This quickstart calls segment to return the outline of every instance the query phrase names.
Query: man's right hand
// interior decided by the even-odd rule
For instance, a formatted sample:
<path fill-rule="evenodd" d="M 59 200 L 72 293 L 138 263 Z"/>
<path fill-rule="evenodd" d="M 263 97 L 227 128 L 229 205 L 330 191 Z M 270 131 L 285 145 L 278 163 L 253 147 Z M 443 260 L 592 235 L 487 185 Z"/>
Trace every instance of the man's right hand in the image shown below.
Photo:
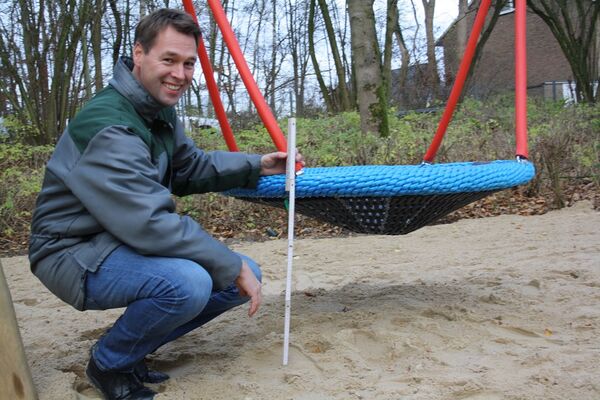
<path fill-rule="evenodd" d="M 242 260 L 242 265 L 239 276 L 236 278 L 235 283 L 241 296 L 250 297 L 250 308 L 247 314 L 251 317 L 255 314 L 259 307 L 262 299 L 261 296 L 261 284 L 256 277 L 251 269 L 246 262 L 247 261 Z"/>

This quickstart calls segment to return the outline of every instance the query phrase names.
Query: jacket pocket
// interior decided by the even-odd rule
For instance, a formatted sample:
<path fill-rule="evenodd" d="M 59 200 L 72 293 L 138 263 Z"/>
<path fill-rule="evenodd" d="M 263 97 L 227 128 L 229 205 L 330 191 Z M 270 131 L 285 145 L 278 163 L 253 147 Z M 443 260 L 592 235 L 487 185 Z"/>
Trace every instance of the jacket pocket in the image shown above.
<path fill-rule="evenodd" d="M 82 267 L 73 256 L 69 250 L 57 254 L 49 256 L 39 262 L 36 267 L 34 273 L 39 280 L 55 295 L 63 301 L 72 306 L 78 310 L 84 310 L 84 304 L 85 280 L 87 270 Z"/>

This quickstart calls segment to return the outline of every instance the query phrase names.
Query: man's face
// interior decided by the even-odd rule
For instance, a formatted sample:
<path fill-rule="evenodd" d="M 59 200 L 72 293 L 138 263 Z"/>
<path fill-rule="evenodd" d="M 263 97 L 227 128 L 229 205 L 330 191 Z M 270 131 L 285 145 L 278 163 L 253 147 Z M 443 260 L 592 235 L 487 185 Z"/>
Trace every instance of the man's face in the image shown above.
<path fill-rule="evenodd" d="M 159 103 L 165 106 L 174 106 L 191 84 L 196 60 L 196 43 L 194 37 L 180 33 L 173 28 L 169 26 L 158 34 L 152 47 L 145 54 L 141 45 L 137 42 L 133 52 L 134 66 L 133 75 Z"/>

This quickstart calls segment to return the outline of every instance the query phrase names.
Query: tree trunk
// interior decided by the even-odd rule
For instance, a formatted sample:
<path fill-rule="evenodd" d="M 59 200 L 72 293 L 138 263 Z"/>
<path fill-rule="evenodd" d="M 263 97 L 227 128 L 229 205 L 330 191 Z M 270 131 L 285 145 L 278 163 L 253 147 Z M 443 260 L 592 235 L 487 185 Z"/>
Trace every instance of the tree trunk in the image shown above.
<path fill-rule="evenodd" d="M 131 4 L 130 0 L 125 0 L 124 9 L 124 15 L 121 35 L 122 39 L 122 45 L 120 48 L 121 52 L 124 48 L 124 54 L 129 49 L 133 48 L 134 43 L 131 43 L 133 39 L 133 35 L 130 36 L 130 32 L 134 34 L 134 30 L 131 27 L 132 14 L 132 10 L 133 6 Z"/>
<path fill-rule="evenodd" d="M 390 101 L 392 90 L 392 84 L 391 63 L 393 52 L 393 36 L 395 28 L 398 24 L 398 10 L 397 6 L 398 0 L 387 0 L 387 9 L 386 26 L 384 48 L 384 59 L 383 66 L 386 90 L 386 98 Z"/>
<path fill-rule="evenodd" d="M 268 88 L 267 93 L 269 97 L 269 105 L 275 118 L 277 114 L 276 109 L 276 98 L 275 94 L 276 84 L 276 79 L 278 74 L 277 61 L 278 40 L 277 33 L 277 0 L 272 0 L 272 20 L 271 43 L 271 55 L 269 71 L 267 82 L 268 82 Z"/>
<path fill-rule="evenodd" d="M 113 48 L 112 57 L 113 65 L 115 65 L 118 60 L 120 54 L 123 36 L 123 28 L 121 20 L 121 14 L 118 8 L 116 0 L 108 0 L 111 10 L 113 14 L 115 26 L 115 39 L 113 44 Z"/>
<path fill-rule="evenodd" d="M 93 17 L 91 31 L 91 42 L 94 61 L 95 71 L 94 79 L 96 92 L 100 91 L 103 87 L 102 58 L 102 16 L 104 15 L 105 5 L 106 5 L 104 0 L 96 0 L 95 9 L 93 13 L 92 12 Z"/>
<path fill-rule="evenodd" d="M 335 66 L 338 83 L 338 89 L 339 103 L 341 107 L 341 111 L 348 111 L 352 109 L 350 98 L 346 84 L 346 78 L 345 69 L 341 59 L 333 26 L 326 0 L 318 0 L 320 9 L 323 17 L 331 49 L 331 53 Z"/>
<path fill-rule="evenodd" d="M 401 56 L 401 64 L 399 78 L 398 83 L 402 101 L 402 105 L 405 106 L 408 104 L 408 94 L 406 90 L 406 86 L 407 82 L 410 59 L 410 54 L 405 42 L 400 25 L 399 24 L 399 18 L 394 28 L 394 33 L 396 37 L 398 44 L 400 48 Z"/>
<path fill-rule="evenodd" d="M 266 0 L 256 0 L 260 2 L 260 7 L 258 11 L 258 18 L 255 37 L 254 46 L 252 66 L 251 67 L 253 76 L 257 77 L 258 73 L 259 63 L 258 59 L 260 52 L 260 35 L 262 31 L 262 25 L 264 20 L 266 7 Z M 249 111 L 254 110 L 252 101 L 248 102 L 249 106 Z"/>
<path fill-rule="evenodd" d="M 406 46 L 400 25 L 400 19 L 398 16 L 398 0 L 388 0 L 386 33 L 385 36 L 385 50 L 383 60 L 386 81 L 387 97 L 389 102 L 392 94 L 393 85 L 397 84 L 397 91 L 400 95 L 402 104 L 406 103 L 405 97 L 407 96 L 406 89 L 406 80 L 408 76 L 408 66 L 410 59 L 410 55 Z M 395 36 L 400 50 L 400 71 L 397 82 L 393 82 L 391 64 L 394 45 L 392 40 Z"/>
<path fill-rule="evenodd" d="M 492 3 L 494 8 L 491 16 L 486 23 L 485 27 L 482 32 L 480 36 L 475 50 L 470 68 L 465 82 L 464 87 L 467 88 L 475 71 L 478 62 L 483 52 L 484 47 L 492 32 L 495 26 L 500 15 L 502 8 L 507 5 L 507 0 L 495 0 L 495 3 Z M 467 91 L 468 90 L 463 90 L 462 98 Z M 459 60 L 463 57 L 461 56 Z"/>
<path fill-rule="evenodd" d="M 88 42 L 87 35 L 82 35 L 82 60 L 83 66 L 82 64 L 83 77 L 85 96 L 87 99 L 91 98 L 93 94 L 92 91 L 92 82 L 89 63 L 88 59 L 89 57 L 89 46 Z"/>
<path fill-rule="evenodd" d="M 147 0 L 139 0 L 139 15 L 140 19 L 141 19 L 148 14 Z"/>
<path fill-rule="evenodd" d="M 385 137 L 389 135 L 388 129 L 386 91 L 383 76 L 381 57 L 377 40 L 373 7 L 373 0 L 348 0 L 348 12 L 350 17 L 351 35 L 351 45 L 355 67 L 357 87 L 357 95 L 361 124 L 362 133 L 379 133 L 380 136 Z"/>
<path fill-rule="evenodd" d="M 468 5 L 468 0 L 459 0 L 459 8 L 457 25 L 457 47 L 456 51 L 457 59 L 461 59 L 461 58 L 465 51 L 468 38 L 468 21 L 467 17 Z"/>
<path fill-rule="evenodd" d="M 299 91 L 296 100 L 298 116 L 304 116 L 305 112 L 305 108 L 304 104 L 305 100 L 306 77 L 310 61 L 310 56 L 308 50 L 308 38 L 307 31 L 309 8 L 309 2 L 301 2 L 302 8 L 302 13 L 300 17 L 302 29 L 297 36 L 302 40 L 299 40 L 299 49 L 298 53 L 299 59 Z"/>
<path fill-rule="evenodd" d="M 303 91 L 300 86 L 303 85 L 301 55 L 301 38 L 304 38 L 303 29 L 305 29 L 305 15 L 300 15 L 300 5 L 292 3 L 292 0 L 287 0 L 285 4 L 286 8 L 288 36 L 290 53 L 292 58 L 293 90 L 294 96 L 293 101 L 290 105 L 290 112 L 296 116 L 303 116 L 304 112 L 304 104 Z M 306 3 L 303 3 L 303 9 L 306 10 Z"/>
<path fill-rule="evenodd" d="M 425 16 L 425 24 L 427 44 L 427 76 L 426 83 L 430 86 L 433 99 L 437 99 L 439 96 L 439 77 L 437 65 L 437 60 L 435 54 L 435 41 L 433 29 L 433 22 L 435 7 L 435 0 L 422 0 Z"/>
<path fill-rule="evenodd" d="M 309 52 L 315 74 L 328 112 L 330 113 L 334 112 L 333 104 L 327 87 L 324 81 L 315 52 L 314 32 L 315 26 L 315 16 L 316 0 L 310 0 L 308 24 L 308 32 Z"/>

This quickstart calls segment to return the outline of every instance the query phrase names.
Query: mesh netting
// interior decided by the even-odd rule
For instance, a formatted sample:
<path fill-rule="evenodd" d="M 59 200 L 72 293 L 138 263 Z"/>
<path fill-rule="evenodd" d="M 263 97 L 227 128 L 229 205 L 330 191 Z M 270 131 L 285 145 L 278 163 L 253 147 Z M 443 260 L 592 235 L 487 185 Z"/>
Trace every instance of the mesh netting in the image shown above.
<path fill-rule="evenodd" d="M 494 192 L 492 191 L 482 192 L 418 196 L 416 195 L 393 197 L 351 197 L 329 198 L 305 198 L 296 200 L 296 208 L 299 213 L 345 228 L 358 233 L 396 235 L 409 233 L 433 222 L 453 211 Z M 251 202 L 284 208 L 284 203 L 282 199 L 265 198 L 246 198 Z"/>

